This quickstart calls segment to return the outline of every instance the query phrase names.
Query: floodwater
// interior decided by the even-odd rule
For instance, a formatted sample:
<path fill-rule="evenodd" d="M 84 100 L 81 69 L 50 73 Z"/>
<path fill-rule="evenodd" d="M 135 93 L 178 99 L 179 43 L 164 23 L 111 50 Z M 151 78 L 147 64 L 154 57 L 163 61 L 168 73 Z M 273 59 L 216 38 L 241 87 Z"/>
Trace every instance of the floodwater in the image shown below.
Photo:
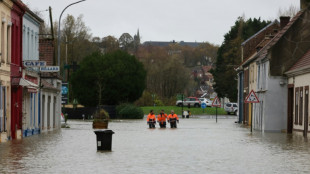
<path fill-rule="evenodd" d="M 15 140 L 0 144 L 0 173 L 113 173 L 117 174 L 150 173 L 191 173 L 282 173 L 310 173 L 310 149 L 308 140 L 299 135 L 287 135 L 283 133 L 250 133 L 249 129 L 235 123 L 236 117 L 220 118 L 216 124 L 214 119 L 209 117 L 181 119 L 177 129 L 158 129 L 147 129 L 146 120 L 133 120 L 113 121 L 109 123 L 109 128 L 115 132 L 113 135 L 112 152 L 96 152 L 96 137 L 92 129 L 91 122 L 74 120 L 69 120 L 70 128 L 46 134 L 37 135 L 19 140 Z"/>

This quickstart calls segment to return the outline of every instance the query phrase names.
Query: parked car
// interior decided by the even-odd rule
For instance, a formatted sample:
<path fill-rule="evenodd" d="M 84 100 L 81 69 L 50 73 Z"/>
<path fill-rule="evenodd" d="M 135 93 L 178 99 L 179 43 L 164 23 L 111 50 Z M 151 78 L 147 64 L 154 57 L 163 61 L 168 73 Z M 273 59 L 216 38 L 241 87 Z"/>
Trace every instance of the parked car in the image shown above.
<path fill-rule="evenodd" d="M 236 116 L 238 113 L 238 107 L 237 103 L 227 103 L 224 105 L 224 109 L 227 113 L 229 116 L 230 113 L 234 113 Z"/>
<path fill-rule="evenodd" d="M 212 101 L 209 99 L 204 98 L 200 98 L 198 99 L 202 102 L 200 103 L 206 103 L 207 107 L 211 107 L 212 105 Z"/>
<path fill-rule="evenodd" d="M 200 107 L 201 103 L 201 101 L 196 97 L 188 97 L 184 99 L 182 104 L 182 100 L 177 100 L 176 102 L 176 106 L 183 106 L 181 105 L 187 106 L 189 105 L 195 107 Z"/>
<path fill-rule="evenodd" d="M 66 127 L 66 125 L 64 115 L 62 112 L 60 116 L 61 120 L 61 125 L 62 129 L 64 127 Z"/>

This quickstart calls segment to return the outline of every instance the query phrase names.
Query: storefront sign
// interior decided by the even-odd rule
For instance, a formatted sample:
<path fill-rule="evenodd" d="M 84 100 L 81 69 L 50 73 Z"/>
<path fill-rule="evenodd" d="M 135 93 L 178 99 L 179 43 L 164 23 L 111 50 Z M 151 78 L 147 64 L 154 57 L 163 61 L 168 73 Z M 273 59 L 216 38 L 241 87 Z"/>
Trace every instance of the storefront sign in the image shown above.
<path fill-rule="evenodd" d="M 44 67 L 40 67 L 40 71 L 43 72 L 59 72 L 60 69 L 59 66 L 46 66 Z"/>
<path fill-rule="evenodd" d="M 41 67 L 46 66 L 46 61 L 42 61 L 30 60 L 25 60 L 24 62 L 23 60 L 23 65 L 26 67 Z"/>

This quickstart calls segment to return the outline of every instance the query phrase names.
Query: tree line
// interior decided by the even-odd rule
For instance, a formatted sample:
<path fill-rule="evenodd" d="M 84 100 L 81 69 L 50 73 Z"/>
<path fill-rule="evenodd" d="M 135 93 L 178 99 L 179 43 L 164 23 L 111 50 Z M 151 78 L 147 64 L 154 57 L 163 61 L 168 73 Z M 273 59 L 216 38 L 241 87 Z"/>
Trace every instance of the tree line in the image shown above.
<path fill-rule="evenodd" d="M 61 23 L 61 70 L 65 81 L 72 79 L 78 80 L 74 74 L 78 69 L 70 67 L 75 63 L 82 69 L 81 63 L 88 62 L 83 59 L 92 59 L 92 57 L 100 57 L 105 54 L 113 53 L 119 50 L 126 52 L 131 55 L 135 56 L 143 65 L 146 72 L 146 76 L 145 87 L 142 98 L 135 104 L 142 105 L 150 105 L 153 100 L 146 102 L 140 102 L 153 94 L 157 100 L 164 104 L 170 104 L 175 103 L 176 95 L 180 93 L 188 95 L 194 95 L 196 90 L 199 89 L 200 81 L 193 78 L 192 72 L 194 67 L 200 67 L 204 65 L 214 65 L 217 53 L 218 46 L 207 42 L 203 43 L 195 48 L 187 46 L 182 46 L 177 43 L 173 43 L 168 46 L 164 47 L 145 45 L 141 44 L 140 35 L 139 31 L 133 36 L 125 32 L 118 39 L 115 36 L 93 37 L 90 29 L 88 28 L 83 20 L 83 14 L 76 18 L 68 13 Z M 70 102 L 80 94 L 80 91 L 75 94 L 70 85 Z M 54 22 L 54 31 L 57 36 L 57 22 Z M 46 27 L 41 30 L 48 33 L 50 28 Z M 97 99 L 95 101 L 107 103 L 105 100 Z M 67 69 L 63 67 L 68 63 Z M 103 91 L 96 89 L 98 95 L 98 91 Z M 97 77 L 98 81 L 101 78 Z"/>

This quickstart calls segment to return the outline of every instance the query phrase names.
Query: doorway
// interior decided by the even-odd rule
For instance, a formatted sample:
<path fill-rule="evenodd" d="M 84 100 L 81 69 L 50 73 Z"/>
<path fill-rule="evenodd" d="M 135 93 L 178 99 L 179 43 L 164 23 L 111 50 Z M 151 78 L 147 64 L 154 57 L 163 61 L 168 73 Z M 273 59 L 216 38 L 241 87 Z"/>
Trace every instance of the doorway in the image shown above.
<path fill-rule="evenodd" d="M 288 111 L 287 117 L 288 115 L 287 122 L 287 132 L 288 134 L 292 134 L 293 130 L 293 112 L 294 102 L 293 104 L 294 98 L 294 85 L 288 85 L 288 108 L 287 113 Z"/>

